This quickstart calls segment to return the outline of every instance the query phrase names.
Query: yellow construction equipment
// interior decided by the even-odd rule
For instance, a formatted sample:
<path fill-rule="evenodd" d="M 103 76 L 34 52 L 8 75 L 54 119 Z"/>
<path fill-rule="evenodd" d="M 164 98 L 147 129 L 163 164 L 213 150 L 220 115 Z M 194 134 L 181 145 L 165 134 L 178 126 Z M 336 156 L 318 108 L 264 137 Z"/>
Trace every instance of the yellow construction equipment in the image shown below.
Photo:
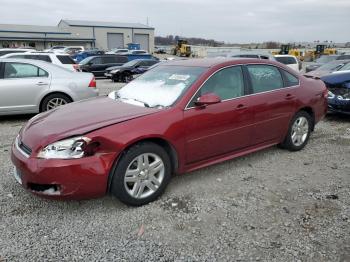
<path fill-rule="evenodd" d="M 282 44 L 279 51 L 275 51 L 271 53 L 274 55 L 292 55 L 296 57 L 300 60 L 303 61 L 304 59 L 304 52 L 294 47 L 292 48 L 290 44 Z"/>
<path fill-rule="evenodd" d="M 189 46 L 187 40 L 178 40 L 176 45 L 174 46 L 173 51 L 173 55 L 182 56 L 190 57 L 192 53 L 191 48 L 190 44 Z"/>
<path fill-rule="evenodd" d="M 337 50 L 335 48 L 331 48 L 329 45 L 328 48 L 326 44 L 318 44 L 317 46 L 316 44 L 315 50 L 310 50 L 306 52 L 305 57 L 306 57 L 308 58 L 306 59 L 311 61 L 316 59 L 323 55 L 333 55 L 337 54 Z"/>

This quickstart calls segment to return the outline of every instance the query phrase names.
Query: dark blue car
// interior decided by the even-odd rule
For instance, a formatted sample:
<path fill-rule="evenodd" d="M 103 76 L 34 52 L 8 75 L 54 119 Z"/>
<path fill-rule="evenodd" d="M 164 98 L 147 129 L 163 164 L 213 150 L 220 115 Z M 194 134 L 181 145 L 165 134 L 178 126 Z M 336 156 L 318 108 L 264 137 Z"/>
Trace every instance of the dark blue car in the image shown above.
<path fill-rule="evenodd" d="M 80 52 L 72 56 L 71 56 L 75 61 L 79 63 L 80 62 L 86 58 L 92 56 L 103 55 L 105 52 L 101 50 L 95 49 L 90 49 L 92 50 L 88 50 Z"/>
<path fill-rule="evenodd" d="M 329 91 L 328 94 L 328 108 L 330 112 L 340 113 L 345 114 L 350 114 L 350 70 L 345 72 L 339 72 L 331 74 L 321 77 L 321 79 L 326 85 Z"/>

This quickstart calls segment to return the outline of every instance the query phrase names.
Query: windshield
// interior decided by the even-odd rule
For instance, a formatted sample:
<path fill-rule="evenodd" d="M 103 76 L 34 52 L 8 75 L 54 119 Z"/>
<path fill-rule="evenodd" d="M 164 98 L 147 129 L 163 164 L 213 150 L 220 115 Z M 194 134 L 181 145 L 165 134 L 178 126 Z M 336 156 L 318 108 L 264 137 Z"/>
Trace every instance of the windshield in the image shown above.
<path fill-rule="evenodd" d="M 332 71 L 336 70 L 336 69 L 341 67 L 344 63 L 339 61 L 335 61 L 333 62 L 332 62 L 325 64 L 321 66 L 317 69 L 315 70 L 318 71 Z"/>
<path fill-rule="evenodd" d="M 333 56 L 325 55 L 315 60 L 317 61 L 314 62 L 319 63 L 327 63 L 331 61 L 334 61 L 337 57 L 338 56 Z"/>
<path fill-rule="evenodd" d="M 339 69 L 339 71 L 341 71 L 350 70 L 350 62 L 344 65 L 344 66 Z"/>
<path fill-rule="evenodd" d="M 126 67 L 131 67 L 135 65 L 140 61 L 138 60 L 133 60 L 128 62 L 124 64 L 122 65 Z"/>
<path fill-rule="evenodd" d="M 109 97 L 133 104 L 148 107 L 167 107 L 173 105 L 178 98 L 195 82 L 205 69 L 200 67 L 171 66 L 161 65 L 143 74 L 128 84 L 118 91 L 112 92 Z"/>
<path fill-rule="evenodd" d="M 82 60 L 82 61 L 79 63 L 83 65 L 88 63 L 88 62 L 94 58 L 94 56 L 89 56 L 91 57 L 88 57 Z"/>

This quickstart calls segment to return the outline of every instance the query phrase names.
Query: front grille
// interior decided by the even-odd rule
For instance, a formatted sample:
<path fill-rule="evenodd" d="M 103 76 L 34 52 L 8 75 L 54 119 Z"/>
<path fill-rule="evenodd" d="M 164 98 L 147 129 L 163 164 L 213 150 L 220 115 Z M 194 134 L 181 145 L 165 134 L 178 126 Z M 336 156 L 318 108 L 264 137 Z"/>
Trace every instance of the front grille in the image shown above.
<path fill-rule="evenodd" d="M 328 88 L 330 92 L 331 92 L 336 96 L 341 96 L 341 97 L 346 99 L 350 99 L 350 90 L 349 88 L 341 87 L 332 87 Z"/>

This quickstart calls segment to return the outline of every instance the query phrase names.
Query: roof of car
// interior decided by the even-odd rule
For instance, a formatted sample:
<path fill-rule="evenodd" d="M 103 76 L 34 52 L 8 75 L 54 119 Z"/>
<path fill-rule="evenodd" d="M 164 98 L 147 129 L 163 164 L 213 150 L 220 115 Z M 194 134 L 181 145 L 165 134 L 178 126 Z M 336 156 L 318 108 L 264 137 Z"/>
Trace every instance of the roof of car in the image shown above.
<path fill-rule="evenodd" d="M 232 62 L 232 64 L 251 63 L 269 63 L 273 64 L 273 61 L 265 59 L 244 58 L 238 57 L 232 57 L 228 58 L 200 58 L 194 59 L 178 60 L 174 60 L 164 63 L 164 65 L 180 66 L 184 66 L 205 67 L 211 67 L 216 66 L 221 64 L 225 64 L 229 62 Z"/>
<path fill-rule="evenodd" d="M 273 55 L 276 57 L 291 57 L 296 58 L 296 56 L 287 54 L 285 55 Z"/>

